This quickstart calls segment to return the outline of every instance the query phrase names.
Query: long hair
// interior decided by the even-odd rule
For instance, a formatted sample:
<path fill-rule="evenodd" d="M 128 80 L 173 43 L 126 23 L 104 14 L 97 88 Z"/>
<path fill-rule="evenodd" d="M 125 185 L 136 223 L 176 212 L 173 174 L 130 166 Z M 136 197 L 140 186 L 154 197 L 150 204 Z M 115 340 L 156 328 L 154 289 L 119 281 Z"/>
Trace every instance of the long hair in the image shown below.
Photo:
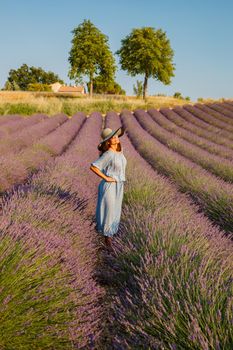
<path fill-rule="evenodd" d="M 109 145 L 108 140 L 104 142 L 103 142 L 99 148 L 98 147 L 100 154 L 99 152 L 99 156 L 100 156 L 109 149 Z M 119 151 L 119 153 L 122 149 L 122 148 L 120 141 L 117 145 L 117 151 Z"/>

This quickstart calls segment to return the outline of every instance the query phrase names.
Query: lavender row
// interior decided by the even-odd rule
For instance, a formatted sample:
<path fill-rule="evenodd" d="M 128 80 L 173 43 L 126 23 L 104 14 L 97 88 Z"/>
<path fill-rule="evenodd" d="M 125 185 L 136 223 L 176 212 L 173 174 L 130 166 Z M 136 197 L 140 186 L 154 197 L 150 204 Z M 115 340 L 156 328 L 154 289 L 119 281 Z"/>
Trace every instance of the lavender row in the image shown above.
<path fill-rule="evenodd" d="M 226 115 L 224 116 L 228 117 L 227 119 L 231 121 L 232 124 L 233 112 L 233 108 L 229 107 L 231 106 L 225 103 L 209 103 L 208 106 L 215 110 L 221 112 L 219 113 Z"/>
<path fill-rule="evenodd" d="M 206 123 L 200 121 L 189 112 L 180 107 L 176 107 L 172 110 L 168 109 L 160 109 L 160 113 L 164 115 L 168 119 L 184 129 L 194 133 L 197 135 L 207 139 L 219 145 L 222 145 L 231 149 L 233 149 L 232 141 L 222 136 L 222 130 L 214 127 L 213 128 Z"/>
<path fill-rule="evenodd" d="M 233 104 L 231 104 L 227 101 L 222 104 L 224 107 L 225 108 L 228 110 L 231 110 L 229 111 L 233 112 Z"/>
<path fill-rule="evenodd" d="M 93 160 L 98 159 L 99 153 L 97 146 L 100 140 L 100 136 L 102 125 L 102 117 L 100 113 L 94 112 L 91 117 L 88 117 L 77 136 L 73 141 L 71 145 L 64 154 L 57 159 L 54 164 L 55 164 L 49 173 L 49 168 L 47 171 L 49 175 L 44 182 L 43 186 L 47 185 L 52 187 L 54 182 L 59 183 L 59 187 L 66 192 L 67 189 L 72 192 L 77 192 L 82 201 L 85 201 L 86 205 L 85 212 L 89 211 L 87 215 L 93 215 L 95 209 L 97 194 L 97 188 L 100 178 L 92 172 L 90 170 L 90 165 Z M 61 178 L 59 169 L 60 165 L 61 164 L 66 167 L 66 173 L 64 172 Z M 66 186 L 64 189 L 62 185 Z"/>
<path fill-rule="evenodd" d="M 30 147 L 16 154 L 12 154 L 9 156 L 2 156 L 0 159 L 1 168 L 0 191 L 3 192 L 10 189 L 14 185 L 21 183 L 26 180 L 28 176 L 36 170 L 47 161 L 53 157 L 61 154 L 66 148 L 76 135 L 85 119 L 85 115 L 78 113 L 63 124 L 57 129 L 39 140 Z"/>
<path fill-rule="evenodd" d="M 78 149 L 73 149 L 74 142 L 67 153 L 53 161 L 32 179 L 31 183 L 23 187 L 4 203 L 0 227 L 1 231 L 0 261 L 5 267 L 2 272 L 0 297 L 3 302 L 0 313 L 1 317 L 1 328 L 0 343 L 7 347 L 29 349 L 28 344 L 30 348 L 57 349 L 92 349 L 101 333 L 102 311 L 100 300 L 104 295 L 104 290 L 97 285 L 93 277 L 98 258 L 97 253 L 97 243 L 93 228 L 84 217 L 83 212 L 85 205 L 81 200 L 78 185 L 77 175 L 80 169 L 74 163 L 78 157 Z M 89 125 L 86 130 L 97 131 L 99 122 L 94 122 L 94 117 L 87 120 Z M 84 130 L 82 139 L 86 146 L 87 135 Z M 73 186 L 73 192 L 70 188 L 71 182 Z M 74 159 L 70 158 L 73 151 Z"/>
<path fill-rule="evenodd" d="M 98 253 L 100 242 L 100 238 L 95 232 L 93 218 L 96 204 L 98 183 L 100 179 L 90 171 L 90 163 L 98 157 L 97 145 L 99 141 L 102 123 L 102 116 L 98 113 L 92 113 L 91 117 L 87 118 L 75 139 L 65 153 L 55 159 L 52 163 L 45 166 L 43 173 L 39 176 L 35 176 L 32 182 L 32 187 L 42 194 L 49 194 L 59 199 L 57 206 L 61 206 L 60 213 L 57 217 L 61 217 L 64 221 L 65 227 L 70 225 L 68 237 L 72 239 L 73 243 L 70 249 L 81 257 L 78 261 L 72 256 L 72 261 L 71 265 L 75 265 L 77 270 L 74 272 L 73 277 L 76 282 L 82 285 L 82 289 L 72 296 L 75 300 L 77 306 L 74 310 L 76 315 L 72 320 L 72 327 L 69 327 L 70 335 L 74 348 L 85 349 L 101 348 L 100 343 L 104 329 L 104 304 L 103 299 L 106 292 L 95 283 L 95 271 L 101 263 L 101 259 Z M 75 213 L 72 220 L 66 222 L 66 216 L 71 210 L 64 211 L 62 202 L 73 202 Z M 67 235 L 62 232 L 61 233 L 66 241 Z M 72 229 L 72 223 L 76 225 L 76 229 Z M 69 253 L 64 250 L 66 256 Z"/>
<path fill-rule="evenodd" d="M 183 108 L 191 113 L 196 117 L 208 123 L 221 129 L 222 129 L 221 135 L 232 140 L 233 140 L 233 134 L 232 136 L 233 127 L 225 122 L 221 121 L 223 120 L 216 119 L 216 117 L 213 117 L 209 114 L 193 106 L 188 105 L 184 105 Z"/>
<path fill-rule="evenodd" d="M 229 348 L 233 338 L 232 325 L 232 314 L 233 300 L 231 290 L 233 277 L 232 272 L 232 242 L 224 236 L 222 232 L 212 225 L 204 215 L 198 213 L 198 207 L 194 206 L 185 195 L 178 193 L 176 187 L 165 178 L 157 174 L 139 155 L 132 146 L 127 137 L 123 135 L 121 139 L 127 160 L 127 179 L 124 197 L 122 223 L 119 235 L 115 239 L 115 255 L 109 260 L 108 271 L 104 270 L 103 274 L 109 274 L 113 291 L 109 291 L 110 308 L 108 315 L 112 337 L 105 349 L 206 349 Z M 108 113 L 106 120 L 106 126 L 114 129 L 119 126 L 119 117 L 113 113 Z M 132 123 L 127 123 L 127 118 L 132 121 L 132 117 L 126 117 L 123 112 L 122 120 L 127 128 L 127 133 L 138 128 Z M 142 142 L 147 143 L 147 138 L 140 132 Z"/>
<path fill-rule="evenodd" d="M 219 225 L 228 232 L 233 232 L 233 189 L 231 184 L 228 184 L 210 174 L 205 170 L 187 159 L 164 146 L 145 131 L 142 128 L 137 122 L 134 116 L 130 113 L 124 112 L 122 115 L 122 119 L 128 130 L 129 136 L 138 151 L 153 167 L 163 174 L 171 178 L 171 179 L 181 191 L 190 194 L 194 201 L 198 203 L 201 208 L 209 218 Z"/>
<path fill-rule="evenodd" d="M 223 103 L 213 103 L 206 105 L 209 107 L 213 110 L 225 116 L 226 121 L 232 125 L 233 125 L 233 111 L 227 109 Z"/>
<path fill-rule="evenodd" d="M 233 183 L 233 162 L 229 160 L 223 158 L 216 155 L 213 155 L 197 146 L 193 145 L 174 134 L 166 130 L 158 124 L 155 120 L 151 118 L 149 114 L 142 110 L 136 110 L 134 114 L 136 118 L 141 125 L 147 132 L 158 140 L 163 144 L 174 151 L 189 159 L 195 163 L 201 165 L 205 169 L 218 176 L 224 180 Z"/>
<path fill-rule="evenodd" d="M 230 126 L 231 129 L 233 125 L 232 114 L 231 112 L 225 109 L 224 108 L 220 103 L 220 105 L 210 104 L 205 105 L 198 103 L 199 104 L 195 104 L 194 106 L 212 116 L 218 120 L 222 121 Z"/>
<path fill-rule="evenodd" d="M 23 117 L 21 115 L 17 115 L 15 114 L 13 115 L 0 115 L 0 126 L 2 126 L 2 125 L 7 123 L 11 121 L 21 120 Z"/>
<path fill-rule="evenodd" d="M 193 114 L 182 107 L 178 106 L 176 108 L 175 106 L 172 110 L 185 120 L 190 123 L 191 123 L 195 126 L 203 129 L 209 132 L 211 132 L 218 135 L 220 134 L 221 136 L 222 129 L 219 127 L 217 127 L 203 120 L 198 118 Z M 163 113 L 164 109 L 160 109 L 161 113 Z M 169 109 L 165 109 L 166 112 Z"/>
<path fill-rule="evenodd" d="M 8 124 L 3 124 L 0 128 L 0 139 L 4 139 L 4 138 L 9 136 L 9 135 L 22 130 L 25 128 L 26 128 L 41 122 L 42 121 L 47 119 L 48 117 L 45 115 L 41 114 L 37 114 L 27 118 L 25 118 L 17 120 L 13 120 L 7 123 Z"/>
<path fill-rule="evenodd" d="M 16 153 L 20 152 L 23 148 L 28 147 L 34 143 L 42 137 L 48 134 L 68 120 L 67 116 L 63 114 L 59 114 L 47 119 L 39 121 L 34 125 L 30 124 L 25 128 L 25 124 L 23 130 L 17 132 L 10 136 L 6 137 L 0 141 L 0 155 L 6 155 L 12 153 Z M 33 120 L 34 122 L 34 117 L 31 117 Z M 32 119 L 28 119 L 28 121 L 30 120 Z"/>
<path fill-rule="evenodd" d="M 224 158 L 226 158 L 230 160 L 233 160 L 233 151 L 230 149 L 226 147 L 222 146 L 210 141 L 203 137 L 199 136 L 193 132 L 190 131 L 177 125 L 172 121 L 171 121 L 158 111 L 154 109 L 149 109 L 148 113 L 155 122 L 165 129 L 185 140 L 192 144 L 196 145 L 207 151 L 211 153 L 216 154 Z M 170 111 L 173 115 L 174 117 L 174 112 Z"/>

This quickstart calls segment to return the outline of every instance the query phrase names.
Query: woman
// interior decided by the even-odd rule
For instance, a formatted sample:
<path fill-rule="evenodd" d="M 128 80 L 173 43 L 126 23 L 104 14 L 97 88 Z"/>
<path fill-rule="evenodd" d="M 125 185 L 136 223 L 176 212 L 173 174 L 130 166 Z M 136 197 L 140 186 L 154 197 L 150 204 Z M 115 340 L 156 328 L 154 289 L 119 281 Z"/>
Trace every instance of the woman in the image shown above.
<path fill-rule="evenodd" d="M 98 195 L 96 211 L 96 228 L 98 232 L 104 235 L 105 239 L 105 243 L 110 250 L 112 250 L 112 237 L 117 232 L 120 222 L 121 210 L 125 177 L 126 159 L 122 151 L 122 147 L 119 138 L 124 134 L 125 128 L 121 127 L 114 131 L 108 127 L 104 129 L 101 134 L 102 140 L 98 146 L 100 153 L 100 157 L 95 161 L 91 163 L 90 169 L 95 173 L 102 178 L 98 188 Z"/>

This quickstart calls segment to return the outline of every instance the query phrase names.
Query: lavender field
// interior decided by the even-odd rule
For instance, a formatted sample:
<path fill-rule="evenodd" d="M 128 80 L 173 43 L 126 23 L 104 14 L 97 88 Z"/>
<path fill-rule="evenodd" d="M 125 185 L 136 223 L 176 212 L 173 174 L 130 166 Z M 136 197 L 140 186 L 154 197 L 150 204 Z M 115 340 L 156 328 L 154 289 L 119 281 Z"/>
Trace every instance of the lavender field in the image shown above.
<path fill-rule="evenodd" d="M 0 249 L 0 349 L 43 349 L 120 350 L 134 349 L 156 350 L 193 349 L 200 350 L 233 349 L 233 127 L 233 102 L 200 104 L 169 108 L 115 112 L 109 112 L 104 116 L 95 111 L 88 116 L 79 111 L 70 118 L 63 114 L 58 114 L 51 117 L 41 114 L 25 117 L 14 115 L 0 116 L 0 162 L 1 166 L 0 187 L 1 196 Z M 97 148 L 102 128 L 107 127 L 114 129 L 123 124 L 127 131 L 121 139 L 124 153 L 127 159 L 126 179 L 120 228 L 114 239 L 114 252 L 110 253 L 104 248 L 102 237 L 96 233 L 94 218 L 99 179 L 90 169 L 90 163 L 99 157 Z"/>

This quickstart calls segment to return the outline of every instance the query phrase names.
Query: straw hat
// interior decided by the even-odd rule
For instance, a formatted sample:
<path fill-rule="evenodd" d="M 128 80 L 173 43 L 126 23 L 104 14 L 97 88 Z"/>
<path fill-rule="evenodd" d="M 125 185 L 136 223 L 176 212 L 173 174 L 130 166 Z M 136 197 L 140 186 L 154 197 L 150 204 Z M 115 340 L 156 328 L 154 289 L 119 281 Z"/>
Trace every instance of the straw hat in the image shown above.
<path fill-rule="evenodd" d="M 98 149 L 101 149 L 102 144 L 106 141 L 108 140 L 115 135 L 118 135 L 116 136 L 120 137 L 124 134 L 125 130 L 126 129 L 122 126 L 120 127 L 114 131 L 110 128 L 107 128 L 103 129 L 102 133 L 101 134 L 102 141 L 100 143 L 99 142 Z"/>

